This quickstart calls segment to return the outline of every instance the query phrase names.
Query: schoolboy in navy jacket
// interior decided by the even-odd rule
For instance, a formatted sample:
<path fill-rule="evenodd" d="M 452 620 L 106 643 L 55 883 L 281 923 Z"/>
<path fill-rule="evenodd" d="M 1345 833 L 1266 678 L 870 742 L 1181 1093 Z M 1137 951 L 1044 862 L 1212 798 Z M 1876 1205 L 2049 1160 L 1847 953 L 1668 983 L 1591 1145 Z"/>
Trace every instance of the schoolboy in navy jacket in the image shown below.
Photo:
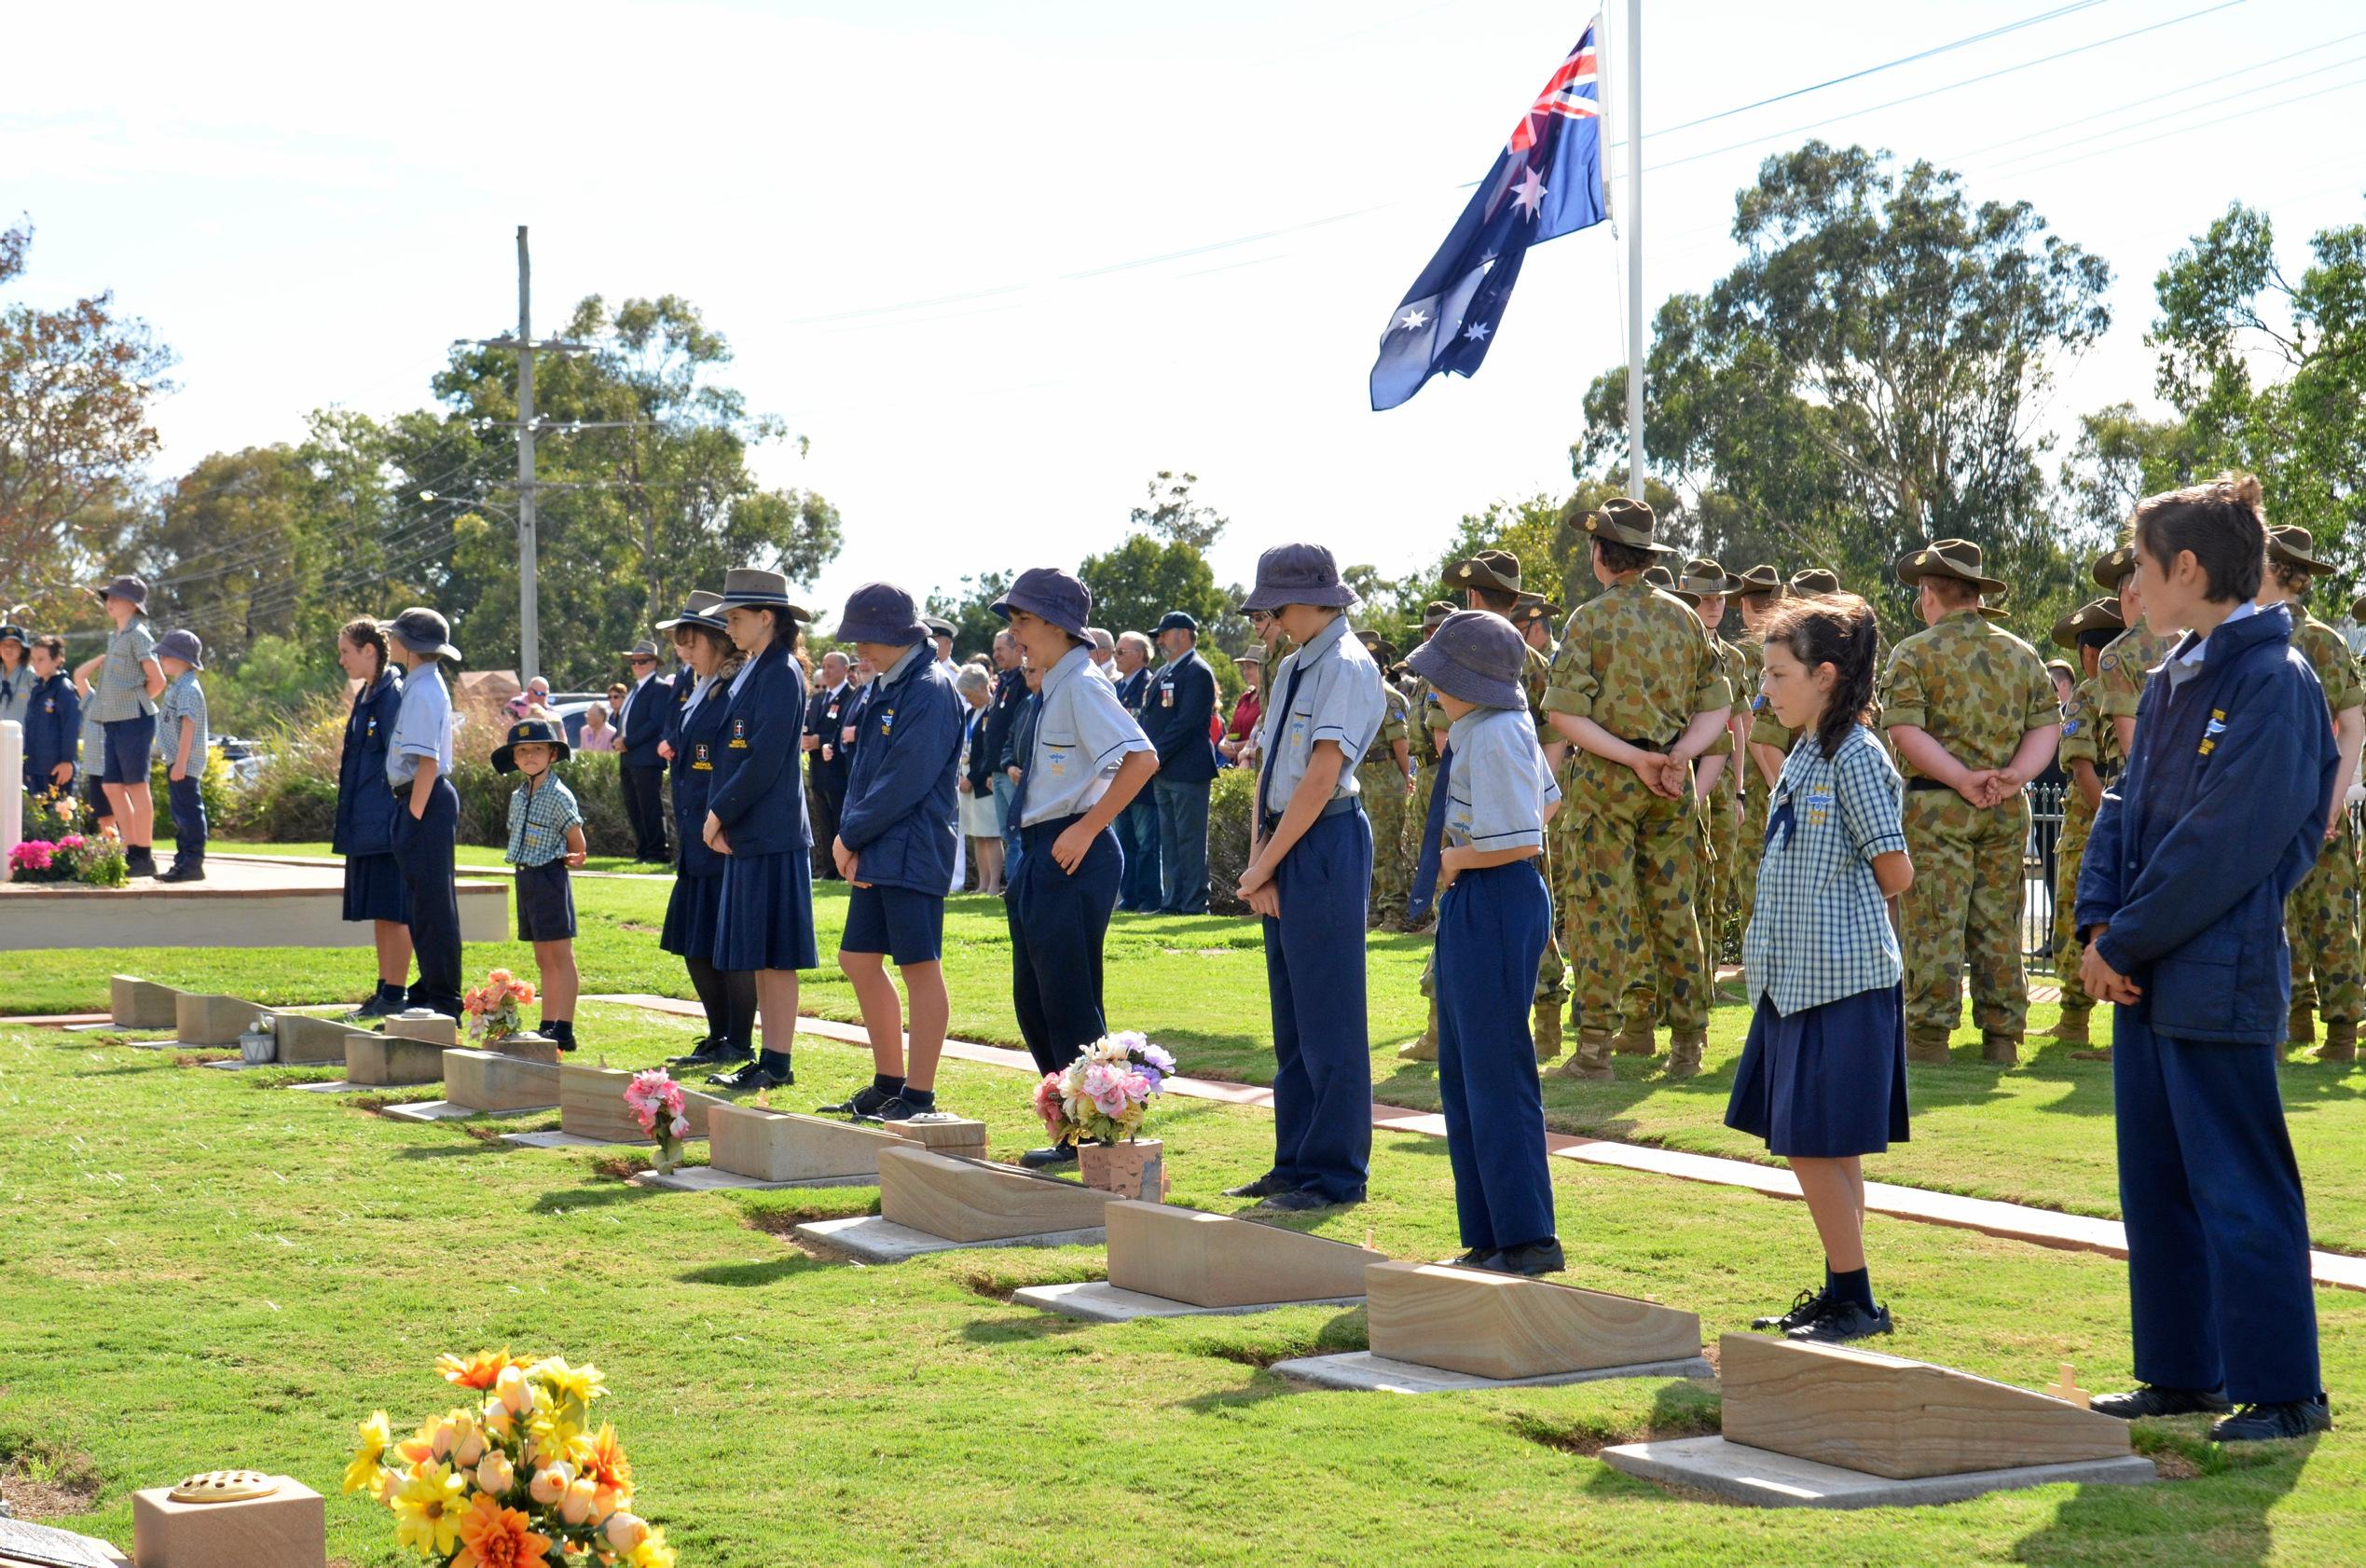
<path fill-rule="evenodd" d="M 2290 986 L 2282 908 L 2320 850 L 2338 761 L 2320 687 L 2305 658 L 2290 647 L 2291 618 L 2286 607 L 2254 608 L 2263 550 L 2256 481 L 2225 479 L 2142 502 L 2135 515 L 2139 585 L 2154 630 L 2191 627 L 2148 681 L 2139 708 L 2136 747 L 2118 787 L 2104 795 L 2083 863 L 2075 920 L 2089 944 L 2082 976 L 2092 996 L 2115 1002 L 2113 1057 L 2121 1200 L 2127 1237 L 2137 1391 L 2096 1398 L 2095 1410 L 2127 1418 L 2248 1408 L 2212 1428 L 2218 1441 L 2297 1437 L 2331 1424 L 2320 1381 L 2304 1196 L 2283 1116 L 2277 1077 Z"/>
<path fill-rule="evenodd" d="M 30 655 L 31 669 L 37 679 L 29 691 L 25 711 L 23 749 L 26 788 L 36 795 L 57 789 L 71 791 L 80 722 L 80 704 L 70 675 L 63 667 L 62 640 L 50 635 L 34 640 Z M 62 764 L 65 772 L 62 779 L 57 776 Z"/>

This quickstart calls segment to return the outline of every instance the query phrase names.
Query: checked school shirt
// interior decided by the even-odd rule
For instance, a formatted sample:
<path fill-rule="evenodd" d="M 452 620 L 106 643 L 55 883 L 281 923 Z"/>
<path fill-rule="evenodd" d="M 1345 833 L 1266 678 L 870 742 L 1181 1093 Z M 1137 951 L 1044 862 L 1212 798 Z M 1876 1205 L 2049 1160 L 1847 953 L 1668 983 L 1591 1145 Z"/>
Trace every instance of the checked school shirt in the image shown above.
<path fill-rule="evenodd" d="M 1782 1016 L 1901 982 L 1902 954 L 1871 866 L 1876 856 L 1907 849 L 1902 824 L 1903 781 L 1873 731 L 1852 724 L 1830 760 L 1811 734 L 1795 745 L 1768 800 L 1768 825 L 1759 869 L 1754 910 L 1743 942 L 1748 1002 L 1768 995 Z"/>
<path fill-rule="evenodd" d="M 546 772 L 542 782 L 529 789 L 523 785 L 512 794 L 509 812 L 509 834 L 505 861 L 521 866 L 542 866 L 567 854 L 566 831 L 584 822 L 578 804 L 569 788 L 553 774 Z"/>

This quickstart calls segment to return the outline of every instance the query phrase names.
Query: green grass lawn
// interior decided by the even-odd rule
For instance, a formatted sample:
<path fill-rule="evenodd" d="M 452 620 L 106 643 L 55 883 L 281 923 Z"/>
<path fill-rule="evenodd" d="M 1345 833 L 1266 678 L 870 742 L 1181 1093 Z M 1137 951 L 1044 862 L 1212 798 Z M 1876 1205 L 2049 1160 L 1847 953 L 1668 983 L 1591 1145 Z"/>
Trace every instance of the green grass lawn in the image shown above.
<path fill-rule="evenodd" d="M 1975 1033 L 1966 1030 L 1950 1065 L 1912 1069 L 1913 1140 L 1867 1163 L 1875 1178 L 2107 1217 L 2118 1214 L 2109 1064 L 2071 1060 L 2070 1049 L 2031 1037 L 2033 1054 L 2010 1072 L 1979 1061 Z M 1262 942 L 1257 923 L 1237 918 L 1118 915 L 1105 947 L 1112 1026 L 1140 1028 L 1176 1051 L 1187 1073 L 1270 1082 L 1272 1052 Z M 357 949 L 58 951 L 20 956 L 5 988 L 10 1012 L 42 1012 L 104 1008 L 108 974 L 119 971 L 277 1004 L 362 997 L 371 979 L 368 959 Z M 1723 1112 L 1748 1018 L 1738 1004 L 1713 1011 L 1708 1074 L 1688 1082 L 1668 1080 L 1658 1060 L 1620 1057 L 1615 1084 L 1546 1078 L 1547 1116 L 1557 1130 L 1764 1160 L 1756 1142 L 1722 1126 Z M 2366 1070 L 2295 1061 L 2285 1069 L 2285 1093 L 2320 1246 L 2366 1252 Z M 692 996 L 682 966 L 656 947 L 668 887 L 663 883 L 586 879 L 576 883 L 579 963 L 586 991 Z M 1021 1044 L 1010 1005 L 1008 933 L 1000 901 L 964 895 L 949 903 L 945 955 L 956 1036 L 997 1044 Z M 1436 1108 L 1435 1070 L 1396 1059 L 1396 1047 L 1420 1031 L 1426 1009 L 1417 986 L 1427 938 L 1373 933 L 1367 945 L 1376 1096 L 1397 1105 Z M 824 883 L 815 892 L 822 968 L 806 977 L 800 1005 L 815 1015 L 854 1021 L 860 1013 L 832 956 L 846 908 L 843 887 Z M 532 973 L 530 949 L 511 943 L 469 948 L 471 976 L 497 964 Z M 2051 1007 L 2032 1009 L 2033 1027 L 2051 1020 Z"/>
<path fill-rule="evenodd" d="M 215 840 L 209 845 L 211 852 L 327 859 L 337 854 L 327 842 L 270 843 Z M 626 873 L 657 873 L 664 868 L 636 861 L 627 856 L 596 855 L 588 856 L 584 869 L 595 872 Z M 456 846 L 456 863 L 462 868 L 497 868 L 505 864 L 501 848 L 466 845 Z"/>
<path fill-rule="evenodd" d="M 641 1510 L 666 1527 L 686 1564 L 1320 1563 L 2052 1564 L 2340 1563 L 2366 1557 L 2366 1441 L 2346 1428 L 2312 1444 L 2220 1453 L 2188 1422 L 2140 1426 L 2138 1441 L 2183 1478 L 2151 1489 L 2052 1487 L 1941 1508 L 1836 1514 L 1724 1508 L 1623 1479 L 1588 1456 L 1608 1441 L 1714 1429 L 1713 1388 L 1662 1380 L 1423 1398 L 1303 1391 L 1260 1369 L 1277 1357 L 1363 1344 L 1361 1311 L 1302 1309 L 1249 1316 L 1086 1327 L 1007 1302 L 1017 1285 L 1096 1276 L 1101 1249 L 959 1251 L 883 1269 L 819 1259 L 775 1234 L 792 1218 L 867 1211 L 872 1190 L 698 1195 L 647 1192 L 603 1175 L 590 1153 L 510 1149 L 458 1127 L 401 1124 L 344 1099 L 283 1092 L 287 1073 L 209 1073 L 95 1036 L 0 1026 L 0 1452 L 36 1471 L 89 1474 L 99 1490 L 74 1523 L 129 1547 L 131 1491 L 218 1465 L 284 1470 L 329 1493 L 330 1556 L 376 1568 L 399 1562 L 388 1514 L 336 1491 L 355 1421 L 382 1407 L 404 1427 L 445 1406 L 434 1355 L 499 1344 L 598 1361 L 617 1394 L 602 1406 L 633 1450 Z M 2069 1358 L 2098 1390 L 2128 1378 L 2125 1269 L 2112 1260 L 1876 1217 L 1867 1240 L 1901 1332 L 1884 1347 L 2034 1387 Z M 1810 1277 L 1819 1258 L 1803 1210 L 1752 1194 L 1554 1162 L 1571 1280 L 1699 1310 L 1711 1343 Z M 1406 1257 L 1443 1256 L 1456 1245 L 1445 1148 L 1437 1139 L 1382 1135 L 1369 1203 L 1317 1228 Z M 1214 1207 L 1218 1188 L 1265 1163 L 1269 1119 L 1205 1102 L 1171 1102 L 1160 1112 L 1178 1201 Z M 1017 1074 L 954 1062 L 942 1083 L 946 1102 L 988 1121 L 997 1156 L 1034 1141 Z M 2366 1378 L 2366 1298 L 2320 1291 L 2328 1379 L 2344 1416 Z M 654 1059 L 689 1038 L 689 1021 L 593 1008 L 585 1032 L 616 1066 Z M 803 1038 L 796 1096 L 822 1097 L 868 1073 L 863 1052 Z M 1203 956 L 1192 992 L 1256 988 Z M 1174 921 L 1191 954 L 1218 942 Z M 1219 997 L 1170 1003 L 1204 1021 Z"/>

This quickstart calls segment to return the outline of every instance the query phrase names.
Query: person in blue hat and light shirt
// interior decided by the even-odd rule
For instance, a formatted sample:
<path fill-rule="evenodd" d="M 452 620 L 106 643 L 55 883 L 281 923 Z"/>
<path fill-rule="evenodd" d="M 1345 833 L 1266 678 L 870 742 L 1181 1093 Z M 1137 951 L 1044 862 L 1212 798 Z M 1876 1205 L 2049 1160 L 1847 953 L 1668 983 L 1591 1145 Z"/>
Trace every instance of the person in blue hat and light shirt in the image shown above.
<path fill-rule="evenodd" d="M 1117 902 L 1122 855 L 1110 824 L 1160 769 L 1158 755 L 1140 726 L 1126 713 L 1111 683 L 1091 672 L 1087 632 L 1091 594 L 1076 577 L 1052 567 L 1024 571 L 992 609 L 1004 619 L 1031 668 L 1041 671 L 1039 698 L 1025 763 L 1010 800 L 1010 816 L 1024 846 L 1006 888 L 1006 913 L 1012 942 L 1013 999 L 1021 1032 L 1039 1072 L 1059 1072 L 1108 1031 L 1103 1002 L 1102 942 Z M 1075 1161 L 1074 1148 L 1061 1145 L 1026 1153 L 1021 1163 L 1034 1169 Z"/>
<path fill-rule="evenodd" d="M 411 1007 L 436 1011 L 458 1020 L 462 1011 L 462 946 L 454 871 L 459 799 L 449 777 L 454 760 L 451 702 L 438 666 L 441 659 L 461 660 L 461 653 L 448 641 L 448 623 L 437 611 L 415 606 L 380 624 L 406 671 L 391 742 L 385 751 L 385 777 L 396 804 L 390 846 L 402 873 L 418 975 L 406 998 Z"/>
<path fill-rule="evenodd" d="M 1371 827 L 1359 804 L 1355 767 L 1376 737 L 1386 711 L 1379 667 L 1343 614 L 1355 597 L 1341 579 L 1328 550 L 1298 543 L 1266 550 L 1243 612 L 1270 613 L 1297 646 L 1272 675 L 1273 702 L 1262 715 L 1251 856 L 1239 895 L 1263 920 L 1275 1054 L 1275 1159 L 1269 1172 L 1226 1195 L 1261 1200 L 1264 1207 L 1291 1213 L 1363 1200 L 1370 1145 L 1370 1075 L 1364 937 L 1372 863 Z"/>
<path fill-rule="evenodd" d="M 1171 610 L 1159 623 L 1157 640 L 1169 660 L 1153 680 L 1141 712 L 1142 727 L 1158 750 L 1160 766 L 1151 791 L 1158 808 L 1158 842 L 1162 864 L 1160 914 L 1202 915 L 1208 908 L 1207 832 L 1210 790 L 1222 762 L 1210 735 L 1218 695 L 1213 671 L 1196 651 L 1199 623 L 1186 612 Z"/>

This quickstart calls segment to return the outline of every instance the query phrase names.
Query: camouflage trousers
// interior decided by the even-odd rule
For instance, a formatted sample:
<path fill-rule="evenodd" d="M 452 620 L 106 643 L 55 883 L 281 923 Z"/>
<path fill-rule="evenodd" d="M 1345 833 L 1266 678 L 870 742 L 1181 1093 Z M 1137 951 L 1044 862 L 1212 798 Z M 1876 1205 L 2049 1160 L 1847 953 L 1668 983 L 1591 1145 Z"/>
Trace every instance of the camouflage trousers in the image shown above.
<path fill-rule="evenodd" d="M 1413 867 L 1405 851 L 1408 796 L 1404 777 L 1392 758 L 1358 768 L 1359 792 L 1372 830 L 1373 854 L 1369 918 L 1375 923 L 1402 920 L 1406 913 Z"/>
<path fill-rule="evenodd" d="M 2074 783 L 2065 788 L 2065 819 L 2056 848 L 2056 878 L 2053 892 L 2055 964 L 2060 990 L 2060 1012 L 2065 1023 L 2088 1017 L 2096 1004 L 2081 984 L 2079 970 L 2084 952 L 2076 938 L 2075 903 L 2084 852 L 2092 825 L 2093 812 L 2084 806 Z"/>
<path fill-rule="evenodd" d="M 2325 846 L 2314 868 L 2287 900 L 2286 928 L 2292 952 L 2292 1010 L 2313 1009 L 2325 1022 L 2356 1025 L 2366 1011 L 2366 976 L 2361 976 L 2359 917 L 2360 886 L 2355 837 L 2345 812 L 2341 835 Z"/>
<path fill-rule="evenodd" d="M 2020 932 L 2023 898 L 2023 856 L 2030 821 L 2025 799 L 1989 809 L 1976 808 L 1953 791 L 1910 791 L 1904 799 L 1904 827 L 1915 876 L 1900 901 L 1900 931 L 1905 970 L 1905 1011 L 1909 1040 L 1942 1041 L 1961 1021 L 1962 977 L 1968 967 L 1974 1021 L 1985 1039 L 2020 1040 L 2026 1030 L 2027 998 Z"/>
<path fill-rule="evenodd" d="M 1702 805 L 1707 852 L 1700 861 L 1701 880 L 1698 895 L 1707 959 L 1713 971 L 1723 954 L 1726 932 L 1737 911 L 1736 896 L 1741 831 L 1741 807 L 1726 779 L 1722 777 Z"/>
<path fill-rule="evenodd" d="M 1734 865 L 1733 917 L 1739 929 L 1745 934 L 1754 909 L 1756 886 L 1767 826 L 1770 791 L 1758 772 L 1754 760 L 1744 760 L 1743 766 L 1749 768 Z"/>
<path fill-rule="evenodd" d="M 1629 769 L 1590 757 L 1578 763 L 1579 787 L 1563 805 L 1562 815 L 1575 814 L 1571 835 L 1579 875 L 1579 896 L 1561 915 L 1562 934 L 1576 970 L 1575 1002 L 1581 1026 L 1606 1030 L 1620 1010 L 1621 992 L 1645 991 L 1663 1001 L 1668 1026 L 1678 1038 L 1698 1037 L 1707 1028 L 1710 989 L 1695 901 L 1698 863 L 1701 857 L 1699 817 L 1690 800 L 1671 800 L 1652 793 Z"/>

